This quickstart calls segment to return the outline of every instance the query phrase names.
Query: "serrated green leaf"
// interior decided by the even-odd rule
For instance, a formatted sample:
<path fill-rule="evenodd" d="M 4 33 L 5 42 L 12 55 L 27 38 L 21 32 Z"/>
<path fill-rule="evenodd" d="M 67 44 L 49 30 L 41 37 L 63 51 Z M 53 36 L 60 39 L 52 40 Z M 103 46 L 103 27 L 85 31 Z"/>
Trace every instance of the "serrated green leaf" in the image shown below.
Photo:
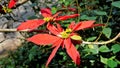
<path fill-rule="evenodd" d="M 99 49 L 100 52 L 109 52 L 110 51 L 108 47 L 106 46 L 101 46 Z"/>
<path fill-rule="evenodd" d="M 112 6 L 120 8 L 120 1 L 114 1 L 116 2 L 112 2 Z"/>
<path fill-rule="evenodd" d="M 89 41 L 93 41 L 98 37 L 93 36 L 95 37 L 90 37 L 86 40 Z"/>
<path fill-rule="evenodd" d="M 116 53 L 120 51 L 120 44 L 114 44 L 111 49 L 113 52 L 114 53 Z"/>
<path fill-rule="evenodd" d="M 102 58 L 104 57 L 100 56 L 100 61 L 105 64 L 107 64 L 108 59 L 106 58 Z"/>
<path fill-rule="evenodd" d="M 118 67 L 117 66 L 117 62 L 116 62 L 113 60 L 108 60 L 107 63 L 108 66 L 112 68 Z"/>
<path fill-rule="evenodd" d="M 93 12 L 98 15 L 106 15 L 108 14 L 104 11 L 100 11 L 96 10 Z"/>
<path fill-rule="evenodd" d="M 110 38 L 112 30 L 111 28 L 104 28 L 102 32 L 103 32 L 104 35 L 108 38 Z"/>

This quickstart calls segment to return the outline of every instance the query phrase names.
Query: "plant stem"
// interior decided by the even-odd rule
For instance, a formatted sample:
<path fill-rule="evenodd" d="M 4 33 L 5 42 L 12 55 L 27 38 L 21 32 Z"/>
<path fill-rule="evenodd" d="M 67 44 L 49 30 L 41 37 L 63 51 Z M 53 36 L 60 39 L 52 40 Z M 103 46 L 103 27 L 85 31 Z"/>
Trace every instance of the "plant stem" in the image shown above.
<path fill-rule="evenodd" d="M 23 30 L 11 29 L 0 29 L 0 32 L 37 32 L 41 33 L 39 32 L 48 33 L 50 31 L 44 30 L 37 30 L 39 29 L 31 30 L 27 29 L 29 30 Z"/>
<path fill-rule="evenodd" d="M 16 29 L 0 29 L 0 32 L 28 32 L 28 30 L 23 30 L 19 31 Z"/>
<path fill-rule="evenodd" d="M 110 43 L 114 41 L 120 37 L 120 31 L 114 38 L 107 41 L 101 42 L 88 42 L 84 41 L 81 43 L 86 44 L 106 44 Z M 29 32 L 29 30 L 25 30 L 17 31 L 17 29 L 0 29 L 0 32 Z M 36 31 L 38 30 L 33 30 Z"/>
<path fill-rule="evenodd" d="M 84 41 L 81 43 L 86 44 L 106 44 L 110 43 L 114 41 L 120 37 L 120 31 L 114 38 L 107 41 L 99 42 L 88 42 Z"/>
<path fill-rule="evenodd" d="M 103 29 L 106 27 L 109 22 L 109 21 L 111 17 L 113 7 L 111 7 L 109 15 L 107 16 L 108 18 L 106 22 L 106 24 L 107 25 L 103 26 L 103 28 L 98 37 L 95 41 L 98 41 L 100 38 L 102 34 Z"/>
<path fill-rule="evenodd" d="M 78 0 L 76 0 L 77 7 L 78 9 L 78 14 L 80 12 L 80 8 L 79 5 Z"/>
<path fill-rule="evenodd" d="M 102 34 L 102 31 L 101 31 L 98 37 L 95 41 L 96 42 L 99 40 Z M 100 18 L 100 22 L 103 23 L 103 20 L 101 15 Z M 104 25 L 102 29 L 103 31 L 104 27 Z M 106 25 L 105 24 L 105 26 L 106 26 Z"/>
<path fill-rule="evenodd" d="M 81 9 L 79 5 L 78 0 L 74 0 L 76 1 L 78 12 L 77 10 L 78 14 L 81 12 Z M 79 21 L 79 16 L 78 18 L 78 23 Z"/>

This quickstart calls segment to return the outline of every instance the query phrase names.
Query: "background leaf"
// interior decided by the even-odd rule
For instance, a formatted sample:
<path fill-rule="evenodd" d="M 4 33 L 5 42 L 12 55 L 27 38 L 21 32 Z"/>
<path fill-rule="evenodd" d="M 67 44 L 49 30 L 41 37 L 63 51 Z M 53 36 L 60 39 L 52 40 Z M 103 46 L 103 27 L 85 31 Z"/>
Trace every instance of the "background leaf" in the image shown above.
<path fill-rule="evenodd" d="M 102 32 L 103 32 L 104 35 L 108 38 L 110 38 L 112 30 L 110 29 L 112 28 L 104 28 Z"/>
<path fill-rule="evenodd" d="M 90 37 L 86 40 L 89 41 L 93 41 L 98 37 L 94 36 L 92 37 Z"/>
<path fill-rule="evenodd" d="M 108 60 L 107 63 L 108 66 L 112 68 L 118 67 L 117 66 L 117 62 L 116 62 L 113 60 Z"/>
<path fill-rule="evenodd" d="M 96 16 L 92 16 L 82 15 L 80 17 L 81 20 L 96 20 L 98 18 Z"/>
<path fill-rule="evenodd" d="M 101 46 L 99 49 L 100 52 L 109 52 L 110 51 L 108 47 L 106 46 Z"/>
<path fill-rule="evenodd" d="M 102 11 L 94 10 L 94 13 L 98 15 L 106 15 L 108 14 L 104 11 Z"/>
<path fill-rule="evenodd" d="M 120 51 L 120 44 L 114 44 L 111 49 L 113 52 L 114 53 L 116 53 Z"/>
<path fill-rule="evenodd" d="M 52 14 L 55 14 L 57 12 L 57 8 L 53 7 L 52 6 L 51 12 L 52 10 Z"/>
<path fill-rule="evenodd" d="M 120 1 L 114 1 L 116 2 L 112 2 L 112 6 L 120 8 Z"/>
<path fill-rule="evenodd" d="M 97 45 L 89 45 L 91 44 L 87 45 L 89 48 L 90 49 L 85 49 L 85 51 L 87 51 L 89 53 L 94 54 L 98 54 L 99 53 L 99 49 Z"/>
<path fill-rule="evenodd" d="M 102 63 L 107 64 L 108 58 L 103 58 L 105 57 L 100 56 L 100 60 Z"/>

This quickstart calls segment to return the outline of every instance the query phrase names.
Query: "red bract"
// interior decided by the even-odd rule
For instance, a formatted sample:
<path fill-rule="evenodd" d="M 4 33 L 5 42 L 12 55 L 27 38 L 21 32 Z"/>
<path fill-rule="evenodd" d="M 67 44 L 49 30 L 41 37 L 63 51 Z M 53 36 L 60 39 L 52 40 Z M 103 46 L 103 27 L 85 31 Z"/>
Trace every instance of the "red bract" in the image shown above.
<path fill-rule="evenodd" d="M 72 14 L 74 15 L 70 15 L 60 16 L 55 19 L 57 21 L 62 20 L 66 20 L 70 18 L 74 18 L 78 16 L 78 14 Z"/>
<path fill-rule="evenodd" d="M 8 8 L 10 8 L 14 7 L 17 1 L 18 0 L 10 0 L 10 2 L 8 4 Z"/>
<path fill-rule="evenodd" d="M 24 30 L 25 29 L 32 30 L 43 24 L 44 24 L 44 20 L 36 19 L 34 20 L 27 20 L 26 22 L 22 22 L 22 24 L 16 28 L 18 29 L 16 30 Z"/>
<path fill-rule="evenodd" d="M 62 48 L 66 48 L 67 53 L 76 64 L 79 65 L 80 63 L 80 57 L 79 53 L 76 49 L 74 45 L 74 42 L 77 41 L 81 42 L 82 40 L 80 36 L 76 33 L 74 32 L 80 30 L 87 28 L 93 27 L 94 25 L 93 23 L 96 21 L 83 21 L 81 22 L 80 22 L 76 24 L 73 22 L 69 25 L 69 27 L 65 30 L 57 23 L 56 22 L 56 27 L 53 25 L 49 23 L 47 25 L 48 30 L 54 35 L 46 34 L 38 34 L 31 37 L 27 39 L 27 40 L 32 42 L 38 45 L 47 45 L 52 44 L 52 48 L 53 46 L 54 48 L 51 54 L 48 59 L 47 63 L 46 64 L 47 67 L 48 65 L 52 59 L 55 55 L 59 47 L 62 46 Z M 97 26 L 99 26 L 98 24 Z"/>
<path fill-rule="evenodd" d="M 51 10 L 48 8 L 43 8 L 45 9 L 41 9 L 41 13 L 44 18 L 43 19 L 29 20 L 25 22 L 21 23 L 20 27 L 19 25 L 17 29 L 18 30 L 30 29 L 31 30 L 37 28 L 37 27 L 42 25 L 47 22 L 49 23 L 50 22 L 60 21 L 69 19 L 70 18 L 78 17 L 80 15 L 78 14 L 69 15 L 61 16 L 57 16 L 62 12 L 57 12 L 56 14 L 52 15 Z M 33 25 L 35 26 L 32 26 Z"/>

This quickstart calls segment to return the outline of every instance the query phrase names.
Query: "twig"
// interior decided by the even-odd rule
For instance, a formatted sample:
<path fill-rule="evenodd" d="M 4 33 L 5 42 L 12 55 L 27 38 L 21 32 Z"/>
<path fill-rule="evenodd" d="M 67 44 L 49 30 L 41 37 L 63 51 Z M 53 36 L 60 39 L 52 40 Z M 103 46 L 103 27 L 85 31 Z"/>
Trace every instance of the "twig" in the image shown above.
<path fill-rule="evenodd" d="M 0 32 L 28 32 L 30 30 L 25 30 L 17 31 L 17 29 L 0 29 Z"/>
<path fill-rule="evenodd" d="M 16 29 L 0 29 L 0 32 L 40 32 L 38 33 L 42 32 L 45 33 L 49 33 L 49 31 L 45 30 L 40 30 L 36 29 L 32 30 L 27 29 L 25 30 L 19 30 L 19 31 Z"/>
<path fill-rule="evenodd" d="M 120 37 L 120 32 L 112 39 L 107 41 L 99 42 L 88 42 L 84 41 L 81 43 L 86 44 L 106 44 L 110 43 L 114 41 Z M 29 30 L 25 30 L 17 31 L 17 29 L 0 29 L 0 32 L 29 32 Z M 36 32 L 38 30 L 33 30 Z M 44 31 L 43 30 L 43 32 L 44 32 Z"/>
<path fill-rule="evenodd" d="M 120 37 L 120 32 L 112 39 L 107 41 L 101 42 L 88 42 L 84 41 L 81 43 L 86 44 L 106 44 L 110 43 L 114 41 Z"/>
<path fill-rule="evenodd" d="M 28 1 L 30 0 L 18 0 L 16 6 L 17 7 L 27 2 Z"/>
<path fill-rule="evenodd" d="M 108 16 L 107 15 L 108 18 L 106 24 L 105 22 L 106 25 L 104 26 L 103 26 L 102 30 L 99 35 L 97 39 L 95 41 L 97 42 L 99 40 L 103 33 L 102 32 L 105 27 L 107 27 L 108 22 L 109 24 L 109 21 L 112 17 L 111 16 L 113 8 L 112 6 L 110 9 L 110 12 Z M 101 20 L 102 22 L 102 17 Z"/>

